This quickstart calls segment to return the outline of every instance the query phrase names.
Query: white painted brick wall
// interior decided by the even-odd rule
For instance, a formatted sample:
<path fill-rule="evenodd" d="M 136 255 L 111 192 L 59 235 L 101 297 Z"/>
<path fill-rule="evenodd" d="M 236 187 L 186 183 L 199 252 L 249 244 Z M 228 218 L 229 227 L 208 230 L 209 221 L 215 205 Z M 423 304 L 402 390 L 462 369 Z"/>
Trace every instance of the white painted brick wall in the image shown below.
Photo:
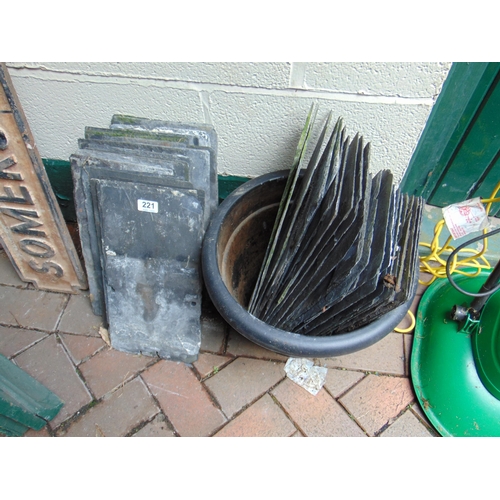
<path fill-rule="evenodd" d="M 449 68 L 449 63 L 375 63 L 305 63 L 306 71 L 305 70 L 304 88 L 319 89 L 336 92 L 376 96 L 393 96 L 411 98 L 422 98 L 437 97 L 443 80 L 447 75 Z"/>
<path fill-rule="evenodd" d="M 216 129 L 219 140 L 219 174 L 251 177 L 289 167 L 310 105 L 314 101 L 319 104 L 317 129 L 321 126 L 329 111 L 333 109 L 334 117 L 342 116 L 350 134 L 361 133 L 366 141 L 372 144 L 371 167 L 372 173 L 384 168 L 392 169 L 396 182 L 402 178 L 426 121 L 452 63 L 280 63 L 6 63 L 35 137 L 42 157 L 67 160 L 77 149 L 77 139 L 83 137 L 85 126 L 108 127 L 113 114 L 128 114 L 142 117 L 194 123 L 211 123 Z"/>

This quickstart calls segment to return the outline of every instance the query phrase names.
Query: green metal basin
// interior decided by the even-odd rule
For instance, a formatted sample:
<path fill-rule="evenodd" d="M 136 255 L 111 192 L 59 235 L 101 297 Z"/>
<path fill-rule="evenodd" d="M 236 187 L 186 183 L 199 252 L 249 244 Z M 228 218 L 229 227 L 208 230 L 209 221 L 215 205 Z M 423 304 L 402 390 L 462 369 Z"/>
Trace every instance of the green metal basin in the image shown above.
<path fill-rule="evenodd" d="M 500 292 L 493 294 L 484 307 L 481 317 L 481 335 L 470 335 L 459 331 L 459 324 L 450 318 L 450 311 L 454 305 L 468 305 L 471 299 L 453 288 L 447 280 L 440 280 L 433 283 L 424 294 L 418 308 L 411 361 L 411 373 L 413 385 L 418 399 L 423 410 L 431 423 L 442 436 L 469 436 L 473 437 L 488 436 L 500 436 L 500 401 L 485 386 L 477 369 L 473 346 L 474 336 L 482 337 L 481 342 L 497 350 L 500 307 Z M 471 292 L 477 292 L 488 276 L 489 272 L 482 272 L 479 276 L 472 278 L 465 276 L 454 277 L 455 282 L 462 288 Z M 494 368 L 486 367 L 485 371 L 495 379 Z M 498 359 L 498 354 L 490 354 L 489 357 Z M 488 364 L 488 356 L 483 354 L 483 358 Z"/>

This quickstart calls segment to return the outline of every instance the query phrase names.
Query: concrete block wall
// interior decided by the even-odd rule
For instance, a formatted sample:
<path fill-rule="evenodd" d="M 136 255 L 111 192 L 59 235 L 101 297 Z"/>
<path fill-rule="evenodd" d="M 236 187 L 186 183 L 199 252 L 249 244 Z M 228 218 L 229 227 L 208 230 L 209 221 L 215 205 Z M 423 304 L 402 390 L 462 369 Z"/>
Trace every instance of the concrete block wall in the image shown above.
<path fill-rule="evenodd" d="M 210 123 L 215 127 L 219 140 L 218 174 L 251 177 L 290 167 L 298 140 L 310 106 L 314 100 L 319 106 L 316 134 L 331 109 L 335 118 L 342 116 L 350 134 L 361 133 L 366 141 L 372 143 L 371 166 L 372 173 L 387 167 L 393 171 L 397 183 L 401 180 L 434 103 L 452 63 L 304 63 L 272 62 L 250 63 L 57 63 L 10 62 L 7 66 L 36 140 L 41 157 L 65 160 L 77 149 L 77 139 L 83 137 L 85 126 L 108 127 L 113 114 L 126 114 L 149 118 L 195 123 Z"/>

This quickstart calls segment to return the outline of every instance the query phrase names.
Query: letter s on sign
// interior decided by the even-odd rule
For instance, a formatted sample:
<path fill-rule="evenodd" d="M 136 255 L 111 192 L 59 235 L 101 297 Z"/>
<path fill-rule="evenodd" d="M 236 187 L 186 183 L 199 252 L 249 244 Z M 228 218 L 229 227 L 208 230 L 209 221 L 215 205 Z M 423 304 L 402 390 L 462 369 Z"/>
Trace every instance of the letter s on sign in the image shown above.
<path fill-rule="evenodd" d="M 44 263 L 41 267 L 37 267 L 37 263 L 33 260 L 29 261 L 29 265 L 34 271 L 45 274 L 49 272 L 50 268 L 56 269 L 55 270 L 55 276 L 58 278 L 62 277 L 64 273 L 62 268 L 57 264 L 49 261 Z"/>

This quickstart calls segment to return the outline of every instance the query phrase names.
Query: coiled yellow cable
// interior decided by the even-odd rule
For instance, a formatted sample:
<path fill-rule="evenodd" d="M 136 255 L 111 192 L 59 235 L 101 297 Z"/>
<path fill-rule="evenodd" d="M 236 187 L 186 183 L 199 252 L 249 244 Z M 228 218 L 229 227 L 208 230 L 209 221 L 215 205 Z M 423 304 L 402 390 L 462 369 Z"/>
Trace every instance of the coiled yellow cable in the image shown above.
<path fill-rule="evenodd" d="M 420 271 L 431 275 L 430 281 L 418 280 L 421 285 L 430 285 L 437 279 L 442 278 L 446 278 L 446 264 L 447 258 L 455 248 L 450 243 L 453 237 L 449 236 L 444 245 L 440 246 L 439 239 L 445 223 L 443 218 L 436 225 L 434 229 L 434 235 L 432 243 L 420 242 L 419 245 L 430 249 L 430 253 L 424 256 L 420 256 Z M 466 275 L 472 277 L 476 276 L 484 269 L 491 269 L 491 265 L 484 255 L 487 250 L 487 238 L 485 238 L 482 250 L 478 251 L 474 249 L 466 248 L 462 249 L 459 253 L 467 253 L 472 255 L 461 259 L 456 255 L 451 263 L 450 268 L 451 272 Z M 500 188 L 500 182 L 498 182 L 490 197 L 481 201 L 486 205 L 485 210 L 488 215 L 492 204 L 500 201 L 496 196 Z M 471 269 L 469 272 L 458 268 L 463 267 Z M 482 234 L 487 234 L 488 230 L 484 229 Z"/>
<path fill-rule="evenodd" d="M 407 313 L 410 318 L 411 323 L 410 326 L 404 329 L 396 328 L 394 328 L 394 331 L 398 333 L 408 333 L 412 331 L 414 329 L 416 322 L 414 314 L 409 310 Z"/>
<path fill-rule="evenodd" d="M 442 247 L 438 242 L 445 223 L 443 218 L 436 225 L 434 229 L 434 235 L 432 243 L 420 242 L 419 245 L 430 249 L 430 254 L 419 257 L 420 263 L 420 271 L 432 275 L 429 281 L 419 280 L 419 283 L 426 286 L 432 284 L 436 279 L 447 278 L 446 267 L 447 257 L 456 249 L 449 243 L 453 240 L 450 235 Z M 454 258 L 450 266 L 450 272 L 466 275 L 471 277 L 475 277 L 484 269 L 491 269 L 491 265 L 484 256 L 487 250 L 487 238 L 484 238 L 484 244 L 481 251 L 467 248 L 462 249 Z M 485 210 L 488 215 L 493 203 L 500 202 L 500 198 L 495 198 L 500 188 L 500 182 L 498 182 L 489 199 L 480 200 L 486 205 Z M 409 327 L 404 329 L 395 328 L 394 331 L 398 333 L 407 333 L 412 331 L 415 326 L 415 317 L 411 311 L 407 311 L 410 317 L 411 323 Z M 459 260 L 457 255 L 461 253 L 468 253 L 473 255 Z M 459 267 L 472 268 L 470 272 L 459 269 Z M 487 234 L 489 230 L 485 229 L 482 234 Z"/>

